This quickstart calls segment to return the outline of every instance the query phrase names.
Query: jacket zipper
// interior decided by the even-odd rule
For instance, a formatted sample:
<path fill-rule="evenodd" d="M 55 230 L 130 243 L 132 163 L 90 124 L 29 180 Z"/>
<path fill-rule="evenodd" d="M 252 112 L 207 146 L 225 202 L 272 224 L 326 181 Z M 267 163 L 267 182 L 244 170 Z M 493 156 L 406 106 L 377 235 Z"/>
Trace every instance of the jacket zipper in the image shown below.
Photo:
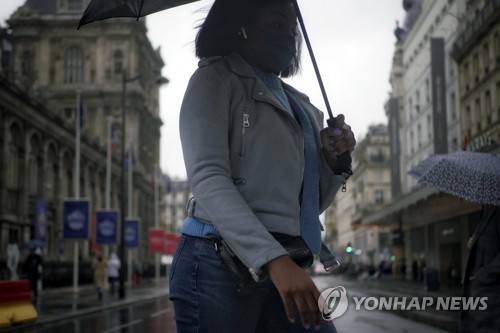
<path fill-rule="evenodd" d="M 241 139 L 240 156 L 244 156 L 245 152 L 245 136 L 246 128 L 250 127 L 249 116 L 248 110 L 243 113 L 243 118 L 241 135 Z"/>

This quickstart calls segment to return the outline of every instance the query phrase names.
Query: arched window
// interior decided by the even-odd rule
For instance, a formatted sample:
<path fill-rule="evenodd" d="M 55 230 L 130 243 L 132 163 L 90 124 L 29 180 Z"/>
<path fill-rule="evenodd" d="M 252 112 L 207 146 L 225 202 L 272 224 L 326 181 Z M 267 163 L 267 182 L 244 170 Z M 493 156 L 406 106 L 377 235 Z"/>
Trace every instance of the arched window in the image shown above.
<path fill-rule="evenodd" d="M 16 124 L 12 124 L 7 133 L 7 155 L 7 188 L 14 190 L 20 190 L 19 181 L 19 171 L 21 164 L 20 148 L 21 146 L 21 133 L 19 128 Z"/>
<path fill-rule="evenodd" d="M 55 190 L 57 187 L 57 155 L 54 146 L 50 145 L 47 152 L 46 158 L 47 158 L 46 162 L 46 166 L 44 182 L 45 191 L 47 200 L 53 202 L 55 198 Z"/>
<path fill-rule="evenodd" d="M 41 164 L 40 155 L 40 145 L 37 138 L 34 134 L 30 140 L 29 150 L 28 165 L 29 182 L 28 187 L 29 191 L 28 194 L 35 197 L 40 195 L 39 185 Z"/>
<path fill-rule="evenodd" d="M 84 63 L 83 54 L 82 50 L 78 47 L 72 47 L 67 49 L 65 54 L 64 61 L 64 83 L 78 83 L 83 82 Z"/>
<path fill-rule="evenodd" d="M 62 169 L 63 175 L 62 173 L 60 188 L 61 198 L 68 198 L 72 196 L 73 182 L 73 167 L 71 158 L 70 158 L 68 153 L 65 153 L 62 160 Z"/>
<path fill-rule="evenodd" d="M 113 57 L 114 67 L 114 71 L 115 75 L 121 75 L 123 71 L 123 54 L 121 50 L 116 50 L 114 53 Z"/>
<path fill-rule="evenodd" d="M 29 51 L 24 51 L 21 56 L 21 75 L 24 76 L 29 76 L 32 74 L 33 68 L 33 56 L 31 52 Z"/>

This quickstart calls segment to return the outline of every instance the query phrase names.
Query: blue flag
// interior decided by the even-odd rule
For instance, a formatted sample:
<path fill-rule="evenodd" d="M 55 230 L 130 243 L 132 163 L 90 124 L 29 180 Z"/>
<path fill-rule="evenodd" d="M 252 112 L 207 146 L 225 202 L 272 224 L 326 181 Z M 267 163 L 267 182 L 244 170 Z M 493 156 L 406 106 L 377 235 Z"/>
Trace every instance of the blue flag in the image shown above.
<path fill-rule="evenodd" d="M 118 212 L 114 211 L 97 211 L 96 214 L 96 226 L 95 230 L 96 242 L 99 244 L 117 244 L 118 236 Z"/>
<path fill-rule="evenodd" d="M 65 200 L 63 203 L 63 235 L 64 239 L 88 239 L 89 235 L 89 230 L 90 208 L 89 200 Z"/>
<path fill-rule="evenodd" d="M 125 220 L 125 229 L 124 227 L 125 233 L 124 237 L 125 243 L 125 247 L 131 248 L 132 247 L 138 247 L 139 245 L 140 234 L 139 221 L 135 219 L 133 220 Z"/>
<path fill-rule="evenodd" d="M 127 171 L 128 167 L 133 168 L 135 164 L 135 157 L 134 152 L 133 145 L 131 142 L 128 149 L 127 148 L 126 157 L 124 163 L 124 167 Z"/>

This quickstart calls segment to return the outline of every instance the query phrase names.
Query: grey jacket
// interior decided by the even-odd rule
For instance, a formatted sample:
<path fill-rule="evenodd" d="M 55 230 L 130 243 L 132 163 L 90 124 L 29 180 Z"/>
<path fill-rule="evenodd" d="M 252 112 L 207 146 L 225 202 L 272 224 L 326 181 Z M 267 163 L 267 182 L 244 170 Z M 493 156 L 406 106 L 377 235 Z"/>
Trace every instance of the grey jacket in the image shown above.
<path fill-rule="evenodd" d="M 233 251 L 252 272 L 258 274 L 262 266 L 271 260 L 287 253 L 269 232 L 276 232 L 300 236 L 300 197 L 304 164 L 304 143 L 303 132 L 299 124 L 282 106 L 261 80 L 257 78 L 252 69 L 241 56 L 234 54 L 226 57 L 215 57 L 200 61 L 199 67 L 190 80 L 182 104 L 180 118 L 180 133 L 188 179 L 196 201 L 193 216 L 205 222 L 213 224 Z M 320 213 L 328 207 L 345 177 L 333 174 L 321 152 L 320 179 Z M 283 82 L 284 88 L 292 93 L 307 112 L 317 132 L 317 143 L 321 150 L 320 130 L 323 126 L 323 114 L 310 103 L 308 97 Z"/>

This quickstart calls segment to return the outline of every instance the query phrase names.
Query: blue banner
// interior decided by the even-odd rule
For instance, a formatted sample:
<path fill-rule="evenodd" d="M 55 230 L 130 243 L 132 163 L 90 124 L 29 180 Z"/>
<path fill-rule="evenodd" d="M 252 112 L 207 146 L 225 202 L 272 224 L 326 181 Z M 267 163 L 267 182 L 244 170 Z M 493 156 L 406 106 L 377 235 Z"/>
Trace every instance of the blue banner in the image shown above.
<path fill-rule="evenodd" d="M 114 211 L 97 211 L 96 214 L 95 239 L 98 244 L 117 244 L 118 236 L 118 212 Z"/>
<path fill-rule="evenodd" d="M 125 229 L 124 241 L 125 247 L 131 248 L 132 247 L 137 247 L 139 246 L 140 232 L 139 225 L 139 221 L 130 219 L 131 220 L 125 220 L 125 226 L 124 231 Z"/>
<path fill-rule="evenodd" d="M 88 200 L 65 200 L 63 203 L 63 235 L 64 239 L 88 239 L 89 237 L 90 204 Z"/>
<path fill-rule="evenodd" d="M 47 240 L 47 201 L 38 198 L 35 202 L 35 229 L 34 236 L 35 240 L 39 241 L 44 246 Z"/>

